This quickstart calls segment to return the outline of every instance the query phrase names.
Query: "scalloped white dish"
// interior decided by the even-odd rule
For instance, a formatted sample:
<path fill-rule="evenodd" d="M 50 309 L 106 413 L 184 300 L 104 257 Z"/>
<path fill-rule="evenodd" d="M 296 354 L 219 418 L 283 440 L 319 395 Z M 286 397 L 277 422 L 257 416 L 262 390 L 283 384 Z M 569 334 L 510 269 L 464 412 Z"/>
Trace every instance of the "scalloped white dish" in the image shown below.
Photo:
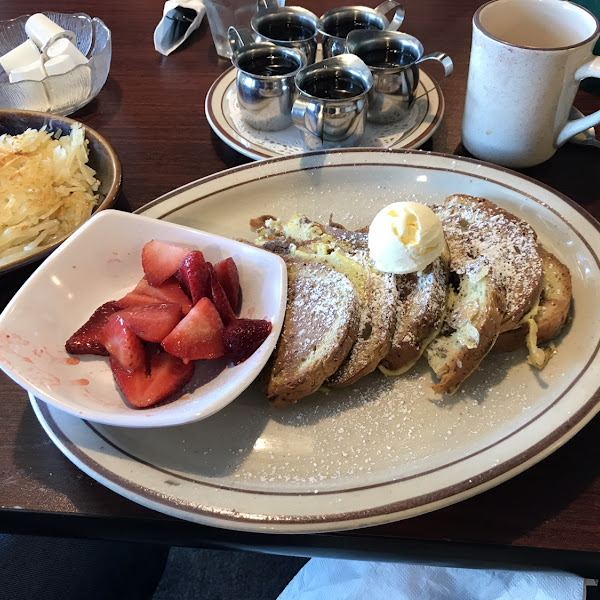
<path fill-rule="evenodd" d="M 138 503 L 176 517 L 213 526 L 247 531 L 308 533 L 371 526 L 422 514 L 474 496 L 524 471 L 563 445 L 600 410 L 600 319 L 596 299 L 600 294 L 600 224 L 573 202 L 553 190 L 514 172 L 465 158 L 419 152 L 348 149 L 261 161 L 210 176 L 167 194 L 143 208 L 144 215 L 232 237 L 253 238 L 247 220 L 265 213 L 285 217 L 299 211 L 324 222 L 332 212 L 334 220 L 353 228 L 366 225 L 383 206 L 399 199 L 438 203 L 451 193 L 467 193 L 486 197 L 531 223 L 543 244 L 571 269 L 575 315 L 557 342 L 557 352 L 542 372 L 526 364 L 526 351 L 489 355 L 456 395 L 443 399 L 431 392 L 432 374 L 423 360 L 403 377 L 387 378 L 376 371 L 348 388 L 314 395 L 284 409 L 271 409 L 256 382 L 220 412 L 200 422 L 157 430 L 131 430 L 91 424 L 32 399 L 38 418 L 58 447 L 80 468 L 107 487 Z"/>
<path fill-rule="evenodd" d="M 113 210 L 107 210 L 92 217 L 40 266 L 17 293 L 0 316 L 0 368 L 24 388 L 54 407 L 90 421 L 123 427 L 160 427 L 178 425 L 206 418 L 224 407 L 236 397 L 258 376 L 273 350 L 282 325 L 287 295 L 287 274 L 284 262 L 280 257 L 240 242 L 160 220 Z M 216 262 L 231 255 L 238 268 L 242 293 L 240 317 L 264 318 L 272 322 L 272 332 L 252 356 L 236 366 L 227 366 L 221 361 L 196 361 L 194 376 L 179 396 L 167 402 L 142 410 L 133 408 L 125 402 L 114 380 L 107 357 L 87 355 L 71 356 L 65 351 L 65 342 L 101 304 L 121 298 L 136 285 L 143 276 L 141 253 L 143 246 L 153 238 L 201 250 L 208 261 Z"/>

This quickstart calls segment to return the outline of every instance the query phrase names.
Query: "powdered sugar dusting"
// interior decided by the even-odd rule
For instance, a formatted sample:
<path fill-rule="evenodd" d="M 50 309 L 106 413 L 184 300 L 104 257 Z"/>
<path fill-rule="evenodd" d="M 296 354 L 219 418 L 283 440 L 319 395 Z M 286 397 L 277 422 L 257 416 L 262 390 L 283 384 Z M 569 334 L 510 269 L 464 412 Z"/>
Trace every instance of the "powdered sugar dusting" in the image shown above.
<path fill-rule="evenodd" d="M 295 336 L 294 347 L 295 357 L 297 361 L 298 354 L 305 355 L 310 352 L 310 346 L 315 342 L 312 332 L 330 331 L 338 315 L 340 296 L 353 294 L 353 290 L 348 280 L 342 275 L 322 265 L 315 265 L 307 267 L 314 272 L 315 276 L 309 277 L 290 277 L 288 292 L 288 301 L 285 325 L 281 336 Z M 331 294 L 331 289 L 337 290 L 335 294 Z M 307 311 L 310 311 L 310 319 L 307 318 Z M 317 275 L 323 273 L 321 277 Z"/>
<path fill-rule="evenodd" d="M 420 355 L 425 344 L 440 327 L 446 304 L 447 290 L 447 263 L 440 257 L 422 272 L 418 273 L 397 276 L 396 278 L 400 301 L 397 306 L 397 317 L 391 352 L 382 363 L 387 368 L 394 370 L 403 368 L 414 362 Z"/>
<path fill-rule="evenodd" d="M 542 281 L 542 261 L 538 251 L 536 235 L 530 225 L 510 214 L 486 200 L 467 196 L 451 196 L 445 202 L 443 206 L 434 208 L 442 221 L 444 232 L 450 251 L 450 270 L 464 275 L 479 257 L 483 257 L 491 266 L 494 276 L 506 292 L 507 310 L 504 322 L 516 324 L 529 309 L 535 300 Z"/>
<path fill-rule="evenodd" d="M 191 467 L 194 471 L 241 489 L 271 490 L 312 493 L 403 478 L 458 460 L 500 438 L 530 417 L 540 406 L 531 405 L 531 386 L 540 386 L 520 353 L 490 357 L 469 381 L 469 386 L 452 397 L 442 398 L 431 392 L 431 374 L 423 360 L 404 377 L 387 378 L 378 373 L 371 374 L 350 387 L 328 393 L 318 392 L 294 405 L 278 409 L 269 407 L 259 386 L 255 385 L 236 401 L 206 421 L 194 425 L 193 441 L 181 431 L 180 436 L 188 438 L 188 447 L 200 458 Z M 543 372 L 544 385 L 554 381 L 555 374 Z M 514 383 L 508 393 L 503 382 L 509 376 Z"/>

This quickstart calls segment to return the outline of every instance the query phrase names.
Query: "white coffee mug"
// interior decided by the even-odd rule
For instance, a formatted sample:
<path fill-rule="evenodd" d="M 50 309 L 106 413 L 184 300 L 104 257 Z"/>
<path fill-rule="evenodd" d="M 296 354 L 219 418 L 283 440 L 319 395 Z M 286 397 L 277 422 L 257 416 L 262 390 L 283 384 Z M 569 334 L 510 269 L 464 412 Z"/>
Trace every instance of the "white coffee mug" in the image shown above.
<path fill-rule="evenodd" d="M 473 32 L 466 100 L 462 128 L 463 143 L 467 150 L 478 158 L 514 168 L 529 167 L 543 162 L 551 157 L 559 146 L 578 133 L 600 122 L 600 111 L 568 123 L 568 116 L 581 78 L 600 77 L 600 57 L 593 57 L 592 50 L 600 34 L 600 23 L 589 11 L 566 0 L 492 0 L 478 9 L 473 18 Z"/>

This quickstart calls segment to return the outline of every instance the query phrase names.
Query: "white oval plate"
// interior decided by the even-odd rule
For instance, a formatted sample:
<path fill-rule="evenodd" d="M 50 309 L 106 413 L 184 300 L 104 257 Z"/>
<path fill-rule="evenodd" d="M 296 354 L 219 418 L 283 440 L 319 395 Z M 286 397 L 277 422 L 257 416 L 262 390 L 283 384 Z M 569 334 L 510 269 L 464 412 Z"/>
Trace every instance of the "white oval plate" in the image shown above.
<path fill-rule="evenodd" d="M 243 123 L 239 110 L 235 86 L 236 70 L 232 66 L 214 82 L 206 96 L 205 105 L 205 113 L 210 126 L 220 139 L 237 151 L 253 160 L 292 155 L 309 151 L 298 128 L 291 126 L 283 131 L 267 132 L 258 131 Z M 419 83 L 415 93 L 417 99 L 408 116 L 399 122 L 386 125 L 375 125 L 368 122 L 360 147 L 370 147 L 404 149 L 418 148 L 430 138 L 440 124 L 444 111 L 444 101 L 441 90 L 435 81 L 421 69 Z"/>
<path fill-rule="evenodd" d="M 447 194 L 464 193 L 484 196 L 527 220 L 537 231 L 541 242 L 569 266 L 573 277 L 575 317 L 557 343 L 558 351 L 543 371 L 535 371 L 525 363 L 525 352 L 489 356 L 455 396 L 442 401 L 431 392 L 432 375 L 423 360 L 406 376 L 390 380 L 376 372 L 349 388 L 311 397 L 284 409 L 270 409 L 258 386 L 251 387 L 222 411 L 203 421 L 186 426 L 143 431 L 94 425 L 34 402 L 40 421 L 63 452 L 93 478 L 136 502 L 174 516 L 214 526 L 251 531 L 314 532 L 368 526 L 410 517 L 452 504 L 490 488 L 528 468 L 561 446 L 598 412 L 600 321 L 596 298 L 600 296 L 600 226 L 588 214 L 562 195 L 514 172 L 462 158 L 418 152 L 363 150 L 317 153 L 253 163 L 194 182 L 145 206 L 143 214 L 229 236 L 252 238 L 247 219 L 268 213 L 285 217 L 298 210 L 320 221 L 332 216 L 351 227 L 366 225 L 382 206 L 399 199 L 441 202 Z"/>

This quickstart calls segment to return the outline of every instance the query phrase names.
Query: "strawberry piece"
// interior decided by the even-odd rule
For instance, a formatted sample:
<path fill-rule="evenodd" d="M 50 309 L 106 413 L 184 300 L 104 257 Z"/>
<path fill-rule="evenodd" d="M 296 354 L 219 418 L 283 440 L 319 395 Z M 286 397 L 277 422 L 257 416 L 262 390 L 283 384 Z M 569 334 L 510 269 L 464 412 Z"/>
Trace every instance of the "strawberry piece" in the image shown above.
<path fill-rule="evenodd" d="M 160 343 L 146 342 L 144 345 L 146 357 L 145 367 L 146 375 L 150 376 L 151 368 L 151 360 L 154 355 L 164 352 L 164 351 Z"/>
<path fill-rule="evenodd" d="M 152 240 L 143 247 L 141 259 L 144 272 L 150 285 L 157 286 L 161 284 L 176 273 L 182 261 L 191 249 L 156 240 Z"/>
<path fill-rule="evenodd" d="M 212 265 L 208 262 L 210 274 L 211 300 L 218 311 L 222 321 L 226 325 L 236 320 L 235 314 L 233 311 L 226 294 L 218 280 L 216 273 Z"/>
<path fill-rule="evenodd" d="M 125 370 L 113 356 L 109 359 L 114 378 L 125 397 L 135 408 L 147 408 L 168 398 L 182 389 L 191 380 L 194 370 L 194 363 L 185 364 L 182 360 L 165 352 L 161 352 L 151 356 L 149 374 L 144 366 L 130 373 Z"/>
<path fill-rule="evenodd" d="M 128 308 L 134 306 L 140 306 L 150 304 L 175 303 L 180 305 L 184 314 L 188 313 L 191 307 L 190 300 L 174 278 L 169 279 L 159 286 L 151 286 L 145 276 L 130 293 L 118 301 L 120 308 Z"/>
<path fill-rule="evenodd" d="M 145 367 L 145 352 L 143 344 L 136 334 L 129 328 L 121 316 L 115 314 L 109 320 L 102 331 L 100 337 L 102 343 L 112 358 L 116 360 L 124 370 L 131 372 Z"/>
<path fill-rule="evenodd" d="M 134 306 L 119 311 L 118 314 L 132 331 L 143 340 L 149 342 L 160 342 L 174 329 L 183 316 L 180 304 L 170 303 L 163 303 L 161 304 L 150 304 L 139 306 Z"/>
<path fill-rule="evenodd" d="M 71 354 L 91 354 L 104 356 L 108 356 L 108 352 L 100 340 L 101 333 L 111 316 L 119 310 L 120 306 L 117 302 L 111 301 L 100 306 L 91 316 L 86 323 L 79 328 L 67 341 L 65 345 L 66 351 Z"/>
<path fill-rule="evenodd" d="M 210 276 L 208 266 L 201 251 L 193 251 L 184 257 L 177 272 L 177 279 L 183 289 L 190 298 L 192 302 L 192 306 L 196 304 L 201 298 L 210 296 Z"/>
<path fill-rule="evenodd" d="M 180 358 L 185 362 L 200 359 L 211 359 L 220 357 L 224 354 L 223 335 L 224 326 L 217 310 L 208 298 L 202 298 L 179 323 L 173 330 L 162 342 L 163 348 L 169 353 Z"/>
<path fill-rule="evenodd" d="M 237 311 L 239 303 L 240 288 L 239 273 L 236 265 L 234 261 L 230 256 L 214 265 L 214 269 L 218 280 L 226 294 L 232 309 L 235 313 Z"/>
<path fill-rule="evenodd" d="M 272 331 L 272 325 L 269 321 L 254 319 L 237 319 L 225 327 L 223 334 L 226 356 L 229 359 L 236 365 L 244 361 L 252 355 L 261 345 Z"/>

